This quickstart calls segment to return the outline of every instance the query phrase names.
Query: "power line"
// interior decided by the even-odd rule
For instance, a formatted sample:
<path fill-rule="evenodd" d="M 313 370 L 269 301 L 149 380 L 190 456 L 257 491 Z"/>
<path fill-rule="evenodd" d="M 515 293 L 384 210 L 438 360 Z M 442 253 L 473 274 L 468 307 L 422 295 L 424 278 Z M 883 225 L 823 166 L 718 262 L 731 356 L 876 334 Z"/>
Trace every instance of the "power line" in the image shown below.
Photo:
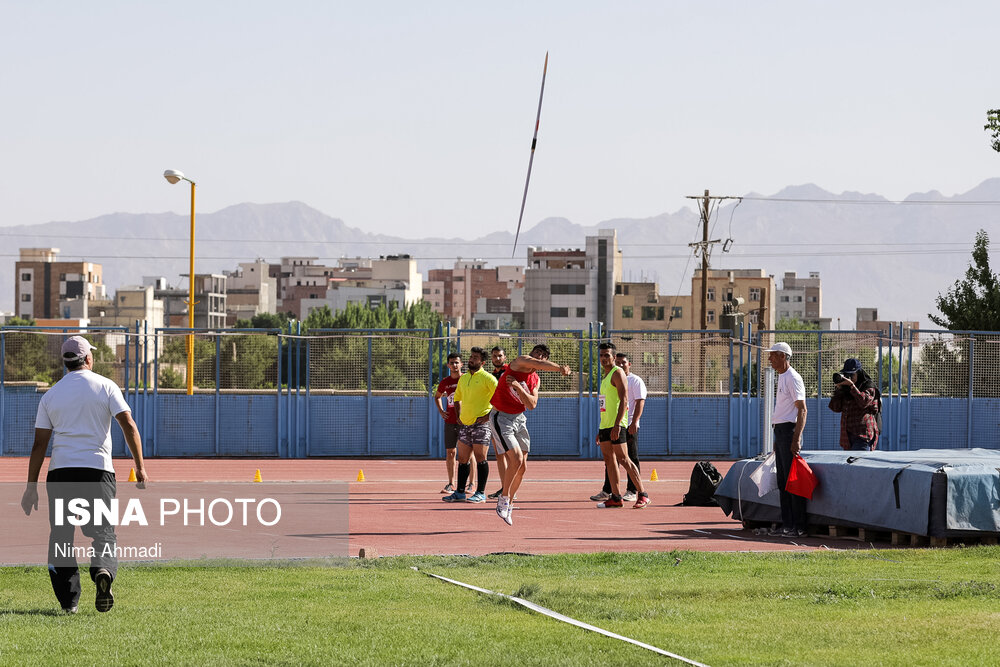
<path fill-rule="evenodd" d="M 421 241 L 404 239 L 399 241 L 326 241 L 322 240 L 292 241 L 285 239 L 221 239 L 215 238 L 203 239 L 199 238 L 198 244 L 217 243 L 235 243 L 298 244 L 307 243 L 311 245 L 406 245 L 507 247 L 509 243 L 463 241 Z M 759 243 L 741 243 L 740 247 L 795 247 L 810 246 L 833 247 L 863 247 L 867 248 L 905 246 L 959 246 L 971 248 L 972 244 L 968 242 L 951 242 L 927 241 L 921 242 L 882 243 L 856 242 L 851 243 L 821 242 Z M 143 241 L 189 242 L 189 237 L 134 237 L 79 235 L 60 235 L 8 234 L 0 232 L 0 237 L 24 237 L 103 240 L 112 240 L 118 242 Z M 691 244 L 681 243 L 618 243 L 621 248 L 638 247 L 686 248 Z M 552 247 L 552 243 L 545 246 Z"/>
<path fill-rule="evenodd" d="M 821 203 L 863 205 L 938 205 L 959 205 L 963 206 L 976 205 L 1000 205 L 1000 201 L 985 200 L 971 201 L 960 201 L 898 200 L 865 200 L 790 198 L 744 196 L 742 199 L 750 201 L 794 203 Z"/>
<path fill-rule="evenodd" d="M 729 253 L 730 258 L 750 259 L 780 257 L 834 257 L 868 255 L 924 255 L 947 254 L 967 254 L 968 248 L 950 249 L 872 250 L 855 250 L 803 252 L 743 253 Z M 142 260 L 179 260 L 188 259 L 190 255 L 97 255 L 89 254 L 62 254 L 60 261 L 65 261 L 71 258 L 79 258 L 83 261 L 100 259 L 105 260 L 127 259 Z M 690 252 L 682 254 L 660 254 L 630 255 L 625 258 L 629 260 L 654 259 L 684 259 L 692 257 Z M 246 255 L 198 255 L 197 260 L 247 260 Z M 441 260 L 458 260 L 454 255 L 440 256 L 420 256 L 410 255 L 411 259 L 420 261 Z M 510 256 L 478 256 L 482 260 L 500 260 L 511 261 Z M 343 257 L 316 257 L 317 261 L 338 260 Z M 17 253 L 0 253 L 0 257 L 19 258 Z M 989 252 L 1000 252 L 1000 247 L 990 247 Z"/>

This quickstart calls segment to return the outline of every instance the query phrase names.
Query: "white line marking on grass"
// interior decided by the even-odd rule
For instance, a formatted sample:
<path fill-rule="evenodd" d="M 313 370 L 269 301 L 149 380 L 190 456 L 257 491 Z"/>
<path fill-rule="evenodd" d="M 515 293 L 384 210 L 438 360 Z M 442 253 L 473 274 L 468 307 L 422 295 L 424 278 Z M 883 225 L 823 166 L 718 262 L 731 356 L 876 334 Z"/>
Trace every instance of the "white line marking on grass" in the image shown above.
<path fill-rule="evenodd" d="M 577 620 L 536 604 L 524 599 L 485 589 L 428 572 L 422 572 L 428 576 L 484 594 L 504 597 L 533 611 L 580 628 L 598 633 L 611 638 L 620 640 L 698 667 L 709 667 L 703 664 L 664 650 Z M 414 571 L 421 572 L 418 568 L 411 566 Z"/>

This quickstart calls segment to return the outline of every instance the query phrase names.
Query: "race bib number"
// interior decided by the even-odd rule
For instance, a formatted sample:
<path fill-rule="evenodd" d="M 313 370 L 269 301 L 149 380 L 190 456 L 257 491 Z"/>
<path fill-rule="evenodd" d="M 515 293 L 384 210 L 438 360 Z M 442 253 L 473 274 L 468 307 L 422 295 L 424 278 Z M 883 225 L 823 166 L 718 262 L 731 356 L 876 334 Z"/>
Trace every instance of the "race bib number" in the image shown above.
<path fill-rule="evenodd" d="M 599 411 L 602 413 L 606 412 L 606 399 L 605 395 L 598 395 L 599 403 Z"/>
<path fill-rule="evenodd" d="M 453 394 L 449 394 L 448 396 L 447 394 L 447 404 L 448 408 L 453 408 L 454 406 L 454 396 Z"/>

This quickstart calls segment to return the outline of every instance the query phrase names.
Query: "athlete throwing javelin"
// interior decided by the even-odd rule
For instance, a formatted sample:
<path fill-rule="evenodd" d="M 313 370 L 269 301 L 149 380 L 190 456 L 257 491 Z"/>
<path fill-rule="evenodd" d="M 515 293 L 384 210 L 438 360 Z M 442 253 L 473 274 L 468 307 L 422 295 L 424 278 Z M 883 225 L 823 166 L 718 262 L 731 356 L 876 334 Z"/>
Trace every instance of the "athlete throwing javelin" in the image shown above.
<path fill-rule="evenodd" d="M 537 371 L 558 372 L 567 377 L 572 373 L 569 367 L 549 361 L 550 351 L 546 345 L 540 343 L 532 349 L 529 355 L 522 355 L 513 360 L 503 373 L 491 400 L 493 408 L 490 418 L 495 441 L 503 451 L 502 458 L 506 459 L 501 490 L 495 511 L 508 525 L 512 525 L 512 501 L 521 483 L 526 467 L 526 459 L 531 445 L 524 412 L 536 408 L 540 383 Z"/>

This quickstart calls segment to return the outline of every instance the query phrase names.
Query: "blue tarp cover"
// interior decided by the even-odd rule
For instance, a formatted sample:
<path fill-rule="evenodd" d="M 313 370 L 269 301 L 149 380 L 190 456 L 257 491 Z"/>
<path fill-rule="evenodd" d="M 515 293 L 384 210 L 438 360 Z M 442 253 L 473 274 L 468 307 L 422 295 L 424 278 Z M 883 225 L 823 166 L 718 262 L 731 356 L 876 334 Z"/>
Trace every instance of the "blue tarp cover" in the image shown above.
<path fill-rule="evenodd" d="M 887 452 L 801 452 L 820 481 L 807 507 L 809 514 L 848 524 L 921 535 L 942 535 L 947 531 L 1000 532 L 1000 452 L 986 449 L 926 450 Z M 750 475 L 762 462 L 762 458 L 735 461 L 715 494 L 726 512 L 740 518 L 774 518 L 779 505 L 777 490 L 760 497 Z M 763 511 L 749 511 L 752 504 L 765 506 Z M 742 503 L 743 511 L 737 511 Z"/>

